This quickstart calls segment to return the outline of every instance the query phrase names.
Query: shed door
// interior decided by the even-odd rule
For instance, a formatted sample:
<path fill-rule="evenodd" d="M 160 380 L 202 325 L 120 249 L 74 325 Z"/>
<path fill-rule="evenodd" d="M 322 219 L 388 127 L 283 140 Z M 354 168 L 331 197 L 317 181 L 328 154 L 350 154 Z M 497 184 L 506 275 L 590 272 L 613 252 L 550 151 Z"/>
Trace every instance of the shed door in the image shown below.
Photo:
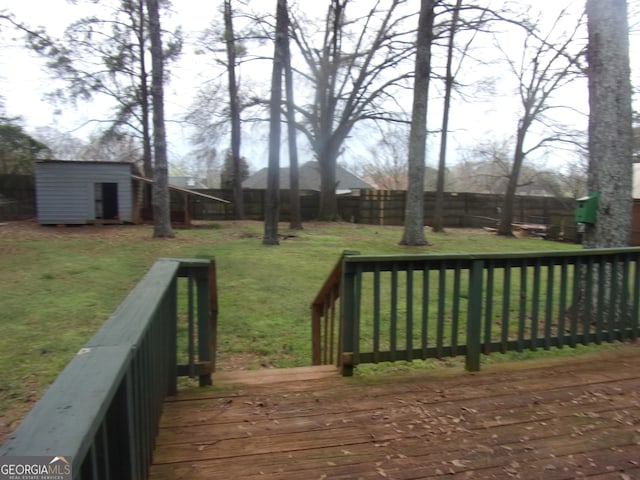
<path fill-rule="evenodd" d="M 96 219 L 117 220 L 119 215 L 118 200 L 118 183 L 95 183 L 95 203 Z"/>

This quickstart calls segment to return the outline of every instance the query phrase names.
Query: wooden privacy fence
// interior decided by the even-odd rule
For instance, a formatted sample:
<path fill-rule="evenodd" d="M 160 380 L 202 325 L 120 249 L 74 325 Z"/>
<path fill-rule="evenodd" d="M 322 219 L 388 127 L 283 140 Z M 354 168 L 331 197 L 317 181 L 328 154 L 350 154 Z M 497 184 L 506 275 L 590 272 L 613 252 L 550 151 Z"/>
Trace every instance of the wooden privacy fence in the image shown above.
<path fill-rule="evenodd" d="M 640 329 L 639 311 L 640 301 L 640 248 L 515 253 L 511 254 L 405 255 L 366 256 L 345 252 L 312 304 L 313 364 L 338 363 L 344 375 L 351 375 L 354 366 L 363 363 L 466 356 L 466 369 L 473 371 L 480 369 L 480 355 L 494 352 L 523 351 L 636 339 Z"/>
<path fill-rule="evenodd" d="M 73 479 L 98 479 L 141 480 L 147 478 L 164 397 L 176 393 L 178 375 L 198 376 L 201 385 L 210 384 L 215 358 L 215 339 L 217 316 L 216 272 L 214 261 L 202 260 L 162 259 L 158 260 L 103 326 L 74 357 L 15 431 L 0 448 L 0 456 L 46 456 L 72 458 Z M 184 357 L 186 364 L 178 364 Z"/>

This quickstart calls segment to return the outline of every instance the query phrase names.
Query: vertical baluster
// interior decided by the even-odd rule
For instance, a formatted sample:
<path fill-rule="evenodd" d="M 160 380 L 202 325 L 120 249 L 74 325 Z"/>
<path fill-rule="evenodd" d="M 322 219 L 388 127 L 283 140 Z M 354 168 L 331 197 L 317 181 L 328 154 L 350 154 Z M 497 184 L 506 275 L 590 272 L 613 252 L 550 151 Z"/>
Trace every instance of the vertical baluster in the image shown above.
<path fill-rule="evenodd" d="M 409 262 L 407 266 L 406 277 L 406 342 L 407 360 L 412 362 L 413 356 L 413 265 Z"/>
<path fill-rule="evenodd" d="M 609 313 L 608 317 L 609 321 L 609 329 L 612 340 L 619 340 L 619 334 L 618 330 L 619 324 L 622 320 L 621 317 L 623 310 L 619 305 L 620 289 L 619 269 L 620 271 L 619 261 L 616 255 L 611 258 L 611 274 L 609 280 L 611 292 L 609 307 Z"/>
<path fill-rule="evenodd" d="M 565 342 L 566 316 L 566 306 L 568 291 L 568 258 L 563 258 L 561 263 L 559 304 L 558 323 L 558 347 L 563 348 Z"/>
<path fill-rule="evenodd" d="M 188 372 L 189 378 L 195 378 L 195 351 L 194 340 L 195 336 L 194 315 L 193 286 L 194 279 L 190 272 L 187 279 L 187 283 L 188 287 L 187 291 L 188 309 Z"/>
<path fill-rule="evenodd" d="M 639 257 L 638 253 L 633 253 L 633 267 L 634 279 L 632 287 L 632 298 L 633 296 L 632 304 L 633 304 L 631 316 L 631 325 L 630 338 L 634 341 L 636 341 L 638 337 L 640 320 L 640 266 L 638 261 Z"/>
<path fill-rule="evenodd" d="M 460 298 L 461 296 L 461 267 L 460 262 L 456 262 L 454 269 L 453 300 L 452 309 L 451 336 L 451 354 L 453 357 L 457 356 L 458 337 L 459 329 Z"/>
<path fill-rule="evenodd" d="M 329 296 L 329 303 L 325 302 L 323 306 L 323 314 L 322 318 L 324 319 L 323 326 L 324 326 L 322 343 L 323 349 L 323 364 L 333 364 L 333 338 L 335 319 L 335 289 L 331 289 Z"/>
<path fill-rule="evenodd" d="M 437 326 L 436 351 L 436 357 L 441 359 L 444 355 L 443 349 L 444 339 L 445 313 L 446 283 L 446 267 L 444 263 L 441 262 L 439 272 L 438 301 Z"/>
<path fill-rule="evenodd" d="M 108 413 L 102 424 L 100 433 L 101 439 L 100 443 L 101 447 L 101 453 L 105 479 L 112 479 L 111 470 L 111 458 L 109 446 L 109 424 Z"/>
<path fill-rule="evenodd" d="M 627 329 L 631 316 L 629 297 L 630 280 L 630 270 L 629 272 L 630 263 L 629 254 L 621 254 L 622 273 L 622 277 L 620 308 L 621 313 L 618 326 L 619 338 L 620 341 L 624 341 L 628 336 L 628 331 Z"/>
<path fill-rule="evenodd" d="M 133 360 L 125 379 L 126 383 L 126 392 L 127 400 L 126 417 L 128 425 L 127 439 L 129 440 L 128 447 L 128 458 L 120 460 L 128 463 L 130 470 L 129 474 L 132 479 L 142 478 L 140 462 L 140 444 L 141 440 L 139 426 L 139 417 L 137 413 L 138 400 L 135 383 L 135 363 Z"/>
<path fill-rule="evenodd" d="M 541 263 L 541 259 L 537 258 L 534 265 L 531 306 L 531 332 L 530 336 L 531 340 L 531 350 L 536 352 L 538 344 L 539 311 L 540 293 Z"/>
<path fill-rule="evenodd" d="M 339 299 L 339 285 L 335 285 L 331 292 L 330 324 L 329 357 L 329 363 L 334 365 L 334 352 L 336 352 L 335 340 L 336 338 L 336 329 L 340 331 L 340 308 L 338 303 Z M 337 318 L 337 328 L 336 325 L 336 316 Z"/>
<path fill-rule="evenodd" d="M 547 268 L 547 279 L 546 300 L 545 315 L 544 338 L 544 349 L 549 350 L 551 346 L 552 328 L 552 324 L 554 320 L 554 298 L 555 292 L 554 288 L 555 276 L 555 262 L 552 258 L 548 263 Z"/>
<path fill-rule="evenodd" d="M 430 272 L 428 263 L 426 263 L 423 270 L 423 281 L 422 286 L 423 290 L 422 301 L 422 325 L 421 338 L 422 358 L 427 359 L 428 337 L 428 329 L 429 305 L 430 299 L 429 288 L 430 284 L 429 280 Z"/>
<path fill-rule="evenodd" d="M 485 263 L 489 264 L 486 267 L 487 272 L 485 306 L 485 311 L 483 352 L 487 355 L 491 353 L 492 334 L 493 314 L 493 298 L 495 293 L 494 290 L 494 262 L 488 259 Z"/>
<path fill-rule="evenodd" d="M 363 270 L 362 264 L 358 263 L 356 267 L 355 287 L 354 296 L 354 351 L 353 349 L 354 357 L 354 365 L 358 365 L 360 361 L 359 357 L 361 341 L 361 312 L 362 292 Z"/>
<path fill-rule="evenodd" d="M 146 471 L 147 465 L 151 462 L 152 456 L 152 446 L 153 440 L 151 416 L 151 410 L 150 405 L 152 404 L 150 380 L 150 375 L 146 372 L 150 372 L 151 368 L 149 358 L 150 343 L 148 337 L 145 337 L 136 353 L 137 362 L 139 366 L 138 375 L 138 389 L 140 393 L 140 402 L 139 409 L 137 413 L 140 417 L 141 421 L 141 437 L 143 440 L 142 458 L 143 458 L 142 466 Z"/>
<path fill-rule="evenodd" d="M 590 325 L 593 314 L 593 300 L 592 296 L 594 291 L 594 257 L 589 255 L 583 268 L 585 269 L 585 289 L 584 293 L 585 297 L 584 302 L 579 302 L 584 304 L 583 310 L 581 313 L 583 317 L 582 319 L 582 344 L 586 346 L 589 342 L 588 335 L 589 337 Z M 580 309 L 578 302 L 574 301 L 574 309 Z"/>
<path fill-rule="evenodd" d="M 523 345 L 525 333 L 526 318 L 528 286 L 527 285 L 527 264 L 525 259 L 522 259 L 520 266 L 519 300 L 518 330 L 517 337 L 517 346 L 516 350 L 519 352 L 523 352 Z"/>
<path fill-rule="evenodd" d="M 381 326 L 380 311 L 380 305 L 381 301 L 380 294 L 380 266 L 378 262 L 376 262 L 373 274 L 373 341 L 374 363 L 379 363 Z"/>
<path fill-rule="evenodd" d="M 504 266 L 503 289 L 502 315 L 501 336 L 501 347 L 500 349 L 501 353 L 506 353 L 508 350 L 509 330 L 510 316 L 511 288 L 512 288 L 511 281 L 511 266 L 508 260 Z"/>
<path fill-rule="evenodd" d="M 570 339 L 569 346 L 575 348 L 577 341 L 577 327 L 578 321 L 581 289 L 580 288 L 584 272 L 584 265 L 581 257 L 576 257 L 574 268 L 572 296 L 572 307 L 570 313 Z"/>
<path fill-rule="evenodd" d="M 598 287 L 596 309 L 597 307 L 596 326 L 596 340 L 599 345 L 603 340 L 611 341 L 611 332 L 607 332 L 606 339 L 603 335 L 605 328 L 605 313 L 608 309 L 606 302 L 606 287 L 607 262 L 606 257 L 603 255 L 599 257 L 598 268 Z"/>
<path fill-rule="evenodd" d="M 174 277 L 172 281 L 166 297 L 166 304 L 163 310 L 162 315 L 166 316 L 165 320 L 167 324 L 167 357 L 168 367 L 167 376 L 168 388 L 167 395 L 175 395 L 177 392 L 177 363 L 178 365 L 177 351 L 178 341 L 177 326 L 178 320 L 177 301 L 178 293 L 177 278 Z"/>
<path fill-rule="evenodd" d="M 394 261 L 391 272 L 391 287 L 390 314 L 390 361 L 396 361 L 397 341 L 398 305 L 398 265 Z"/>
<path fill-rule="evenodd" d="M 98 480 L 102 478 L 102 475 L 100 471 L 99 462 L 97 456 L 95 438 L 94 441 L 89 448 L 88 454 L 90 466 L 90 478 Z"/>

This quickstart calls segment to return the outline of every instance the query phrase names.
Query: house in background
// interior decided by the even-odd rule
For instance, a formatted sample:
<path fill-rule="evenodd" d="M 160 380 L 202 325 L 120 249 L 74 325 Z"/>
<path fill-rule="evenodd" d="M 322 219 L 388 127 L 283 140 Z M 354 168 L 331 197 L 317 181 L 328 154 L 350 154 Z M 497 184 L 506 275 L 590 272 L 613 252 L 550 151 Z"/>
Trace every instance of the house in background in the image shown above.
<path fill-rule="evenodd" d="M 60 224 L 119 223 L 132 222 L 134 218 L 133 202 L 134 192 L 132 177 L 132 164 L 123 162 L 67 161 L 48 160 L 36 162 L 35 169 L 36 203 L 38 223 L 43 224 Z"/>
<path fill-rule="evenodd" d="M 373 189 L 374 187 L 348 171 L 342 167 L 338 165 L 336 171 L 337 193 L 341 194 L 352 193 L 357 193 L 361 190 L 366 189 Z M 311 161 L 299 166 L 299 189 L 302 191 L 320 191 L 321 179 L 318 162 Z M 268 168 L 264 168 L 247 178 L 243 183 L 243 188 L 250 189 L 259 189 L 263 190 L 267 188 L 267 184 Z M 281 190 L 290 190 L 290 168 L 281 168 L 279 181 Z"/>

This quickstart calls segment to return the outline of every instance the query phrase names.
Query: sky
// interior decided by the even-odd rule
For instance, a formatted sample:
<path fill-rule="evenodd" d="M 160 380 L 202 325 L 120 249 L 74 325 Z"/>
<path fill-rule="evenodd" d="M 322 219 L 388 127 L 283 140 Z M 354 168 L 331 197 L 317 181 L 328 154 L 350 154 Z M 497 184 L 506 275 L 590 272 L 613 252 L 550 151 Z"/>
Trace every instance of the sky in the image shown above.
<path fill-rule="evenodd" d="M 0 87 L 4 96 L 7 116 L 21 116 L 28 132 L 38 127 L 49 126 L 82 138 L 87 138 L 96 127 L 90 120 L 96 118 L 96 112 L 107 110 L 107 105 L 98 101 L 59 108 L 43 100 L 43 94 L 54 82 L 42 66 L 44 61 L 19 46 L 19 42 L 11 42 L 11 38 L 18 36 L 5 30 L 1 35 L 4 46 L 0 51 Z M 453 106 L 450 158 L 460 160 L 464 155 L 466 146 L 483 141 L 488 136 L 503 137 L 511 135 L 517 118 L 513 97 L 501 92 L 485 102 L 458 102 Z M 187 160 L 190 152 L 189 131 L 178 122 L 193 100 L 193 95 L 204 80 L 202 59 L 194 55 L 192 46 L 186 45 L 180 67 L 172 68 L 173 77 L 167 88 L 166 109 L 170 161 L 177 163 Z M 0 10 L 4 8 L 14 13 L 16 17 L 32 26 L 45 26 L 51 35 L 60 35 L 71 20 L 91 14 L 96 6 L 87 7 L 81 2 L 74 6 L 65 0 L 0 0 Z M 210 0 L 174 0 L 174 15 L 169 19 L 163 19 L 168 23 L 181 24 L 186 31 L 198 32 L 204 29 L 212 18 L 218 15 L 218 2 Z M 247 156 L 254 170 L 267 165 L 266 142 L 264 134 L 248 131 L 243 138 L 243 155 Z M 586 112 L 586 82 L 567 92 L 567 98 L 571 97 L 575 107 Z M 634 45 L 640 44 L 640 35 L 631 37 L 633 78 L 635 84 L 639 84 L 640 52 Z M 531 4 L 542 5 L 551 12 L 570 0 L 530 0 Z M 355 138 L 347 153 L 356 159 L 367 154 L 365 147 Z M 430 125 L 439 122 L 439 102 L 430 101 Z M 437 138 L 432 137 L 428 164 L 435 164 L 437 155 Z M 580 128 L 586 128 L 586 118 L 578 115 L 568 120 Z M 306 8 L 323 4 L 315 0 L 298 0 Z M 583 0 L 572 1 L 575 11 L 582 11 Z M 496 75 L 496 72 L 481 72 L 477 70 L 476 75 Z M 640 0 L 629 0 L 633 11 Z M 493 0 L 493 4 L 509 0 Z"/>

